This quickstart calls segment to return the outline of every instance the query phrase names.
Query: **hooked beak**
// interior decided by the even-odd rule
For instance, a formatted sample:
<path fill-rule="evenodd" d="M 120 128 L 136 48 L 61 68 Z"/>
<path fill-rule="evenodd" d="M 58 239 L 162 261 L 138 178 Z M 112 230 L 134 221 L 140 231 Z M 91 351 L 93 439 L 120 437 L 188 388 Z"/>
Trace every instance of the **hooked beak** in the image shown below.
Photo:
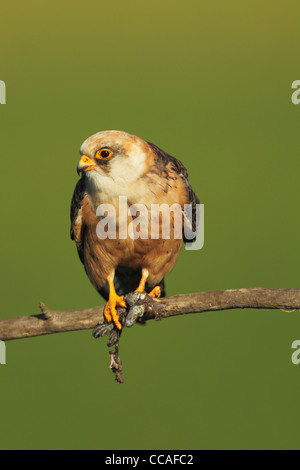
<path fill-rule="evenodd" d="M 83 172 L 89 171 L 95 168 L 96 166 L 96 164 L 94 160 L 93 160 L 89 157 L 85 155 L 83 155 L 80 160 L 77 166 L 77 173 L 79 174 Z"/>

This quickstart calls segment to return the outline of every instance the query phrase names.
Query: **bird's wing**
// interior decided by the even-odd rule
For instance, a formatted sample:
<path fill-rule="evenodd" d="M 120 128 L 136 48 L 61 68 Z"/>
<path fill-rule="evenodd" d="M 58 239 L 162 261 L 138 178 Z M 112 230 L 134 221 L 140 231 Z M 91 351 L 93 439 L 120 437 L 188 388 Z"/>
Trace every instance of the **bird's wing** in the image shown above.
<path fill-rule="evenodd" d="M 148 142 L 155 156 L 155 164 L 159 172 L 167 178 L 168 176 L 168 170 L 175 171 L 181 179 L 186 191 L 187 199 L 186 204 L 191 204 L 191 214 L 186 214 L 185 217 L 186 228 L 194 233 L 197 233 L 199 223 L 197 215 L 197 206 L 200 202 L 197 196 L 191 186 L 189 182 L 189 178 L 187 170 L 180 160 L 168 154 L 158 147 L 152 143 Z M 184 243 L 190 243 L 196 241 L 196 236 L 193 238 L 186 238 L 186 234 L 183 229 L 183 239 Z"/>
<path fill-rule="evenodd" d="M 82 220 L 82 207 L 83 201 L 86 195 L 85 189 L 84 178 L 82 177 L 78 182 L 75 188 L 71 204 L 71 229 L 70 236 L 71 234 L 71 239 L 75 241 L 80 259 L 84 263 L 83 245 L 84 231 L 85 227 Z"/>

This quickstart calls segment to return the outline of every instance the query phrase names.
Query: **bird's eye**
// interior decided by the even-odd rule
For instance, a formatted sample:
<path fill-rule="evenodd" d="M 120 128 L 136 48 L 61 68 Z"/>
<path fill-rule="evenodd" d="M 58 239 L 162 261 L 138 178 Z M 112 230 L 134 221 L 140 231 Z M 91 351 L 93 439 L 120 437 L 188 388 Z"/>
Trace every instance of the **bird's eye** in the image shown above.
<path fill-rule="evenodd" d="M 110 159 L 113 155 L 113 151 L 107 148 L 104 148 L 100 150 L 96 153 L 96 158 L 102 160 L 106 160 Z"/>

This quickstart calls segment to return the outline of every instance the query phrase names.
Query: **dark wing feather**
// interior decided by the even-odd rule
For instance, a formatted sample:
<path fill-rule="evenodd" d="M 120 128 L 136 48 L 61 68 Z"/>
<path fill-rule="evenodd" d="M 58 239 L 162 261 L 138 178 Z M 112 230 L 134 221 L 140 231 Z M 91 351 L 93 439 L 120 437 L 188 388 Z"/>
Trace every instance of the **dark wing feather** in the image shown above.
<path fill-rule="evenodd" d="M 167 172 L 166 168 L 167 166 L 177 173 L 181 178 L 186 189 L 188 198 L 188 203 L 191 204 L 192 209 L 190 217 L 188 217 L 188 221 L 194 233 L 198 233 L 197 221 L 199 225 L 199 221 L 197 219 L 197 206 L 200 202 L 197 196 L 191 186 L 189 182 L 189 178 L 187 170 L 180 160 L 168 154 L 158 147 L 152 143 L 148 142 L 148 143 L 156 156 L 155 163 L 157 169 L 161 175 L 165 174 L 167 178 Z M 197 237 L 187 239 L 183 230 L 183 237 L 184 243 L 190 243 L 195 241 Z"/>
<path fill-rule="evenodd" d="M 82 223 L 80 212 L 81 212 L 82 206 L 83 201 L 86 194 L 85 189 L 85 181 L 83 176 L 78 182 L 75 188 L 71 204 L 71 232 L 70 230 L 71 239 L 75 241 L 80 259 L 82 263 L 84 263 L 83 246 L 84 230 L 84 226 Z"/>

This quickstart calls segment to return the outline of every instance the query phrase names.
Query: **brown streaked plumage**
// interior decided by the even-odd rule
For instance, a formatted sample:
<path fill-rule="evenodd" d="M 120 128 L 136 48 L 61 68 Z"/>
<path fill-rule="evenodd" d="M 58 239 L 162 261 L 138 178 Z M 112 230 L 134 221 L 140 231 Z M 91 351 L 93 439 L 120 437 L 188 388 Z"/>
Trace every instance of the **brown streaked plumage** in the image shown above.
<path fill-rule="evenodd" d="M 113 321 L 120 330 L 121 326 L 116 311 L 116 305 L 124 305 L 123 295 L 132 291 L 139 285 L 138 290 L 145 290 L 149 293 L 155 286 L 159 285 L 162 295 L 165 295 L 164 286 L 164 276 L 173 269 L 182 246 L 182 239 L 174 239 L 174 214 L 171 215 L 171 239 L 162 239 L 162 226 L 157 227 L 159 239 L 150 239 L 151 223 L 149 223 L 149 239 L 138 238 L 134 240 L 129 237 L 122 239 L 118 238 L 119 210 L 119 196 L 127 196 L 128 206 L 143 204 L 149 211 L 148 221 L 151 222 L 150 211 L 152 204 L 167 204 L 169 207 L 177 203 L 181 208 L 182 225 L 184 219 L 182 213 L 185 204 L 192 204 L 193 209 L 191 225 L 194 232 L 196 231 L 196 205 L 200 202 L 189 184 L 187 171 L 181 162 L 156 146 L 137 137 L 120 131 L 104 131 L 92 136 L 85 141 L 81 148 L 81 157 L 77 171 L 83 174 L 76 186 L 71 205 L 71 237 L 76 243 L 80 259 L 84 265 L 88 277 L 100 294 L 108 301 L 105 311 L 106 318 Z M 116 211 L 117 238 L 101 240 L 97 235 L 96 229 L 99 222 L 96 212 L 99 204 L 111 204 Z M 132 221 L 134 216 L 128 216 L 128 226 Z M 160 290 L 156 289 L 151 293 L 156 296 Z M 183 242 L 187 241 L 183 235 Z"/>

